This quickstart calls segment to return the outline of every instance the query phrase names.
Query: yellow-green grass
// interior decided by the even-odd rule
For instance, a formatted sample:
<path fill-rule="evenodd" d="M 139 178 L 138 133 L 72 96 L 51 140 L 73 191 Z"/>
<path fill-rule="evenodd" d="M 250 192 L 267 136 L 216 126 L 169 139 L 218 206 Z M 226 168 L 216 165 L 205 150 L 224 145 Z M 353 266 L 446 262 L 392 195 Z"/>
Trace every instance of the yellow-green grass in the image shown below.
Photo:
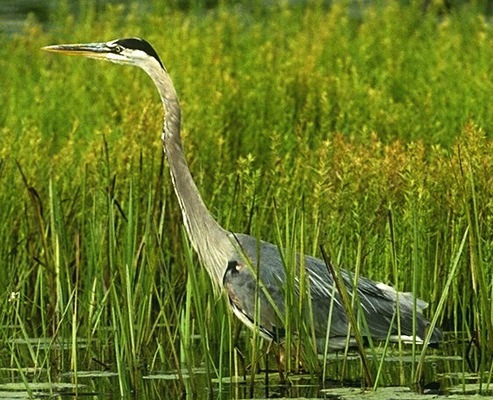
<path fill-rule="evenodd" d="M 142 71 L 83 59 L 55 57 L 40 50 L 43 45 L 73 42 L 92 42 L 126 36 L 143 36 L 153 43 L 173 77 L 182 103 L 184 122 L 183 139 L 187 160 L 207 205 L 223 226 L 236 232 L 247 232 L 284 246 L 288 262 L 298 250 L 321 257 L 320 245 L 333 255 L 337 265 L 416 294 L 431 304 L 426 313 L 448 332 L 479 332 L 481 344 L 480 370 L 489 371 L 489 354 L 493 351 L 490 301 L 492 286 L 493 145 L 490 138 L 493 121 L 491 72 L 493 64 L 492 27 L 471 7 L 448 14 L 392 3 L 386 6 L 365 8 L 357 18 L 344 6 L 272 7 L 261 12 L 231 7 L 185 13 L 166 6 L 149 12 L 138 8 L 109 7 L 102 15 L 89 12 L 76 19 L 61 10 L 46 29 L 31 21 L 21 34 L 1 37 L 0 72 L 4 88 L 0 92 L 0 294 L 0 341 L 8 347 L 12 365 L 74 370 L 95 367 L 94 359 L 132 378 L 120 381 L 122 394 L 134 383 L 142 365 L 156 371 L 205 365 L 208 378 L 244 372 L 244 365 L 265 367 L 259 337 L 248 332 L 230 315 L 225 300 L 214 295 L 209 279 L 198 263 L 183 234 L 180 215 L 159 140 L 163 113 L 152 84 Z M 305 305 L 300 302 L 288 317 L 303 332 L 291 338 L 289 370 L 297 370 L 300 362 L 316 375 L 326 373 L 309 346 L 311 334 L 302 318 Z M 51 337 L 54 344 L 41 350 L 12 340 Z M 56 344 L 67 339 L 75 350 L 84 339 L 85 350 L 62 352 Z M 190 379 L 179 375 L 183 386 Z M 413 371 L 403 381 L 414 379 Z"/>

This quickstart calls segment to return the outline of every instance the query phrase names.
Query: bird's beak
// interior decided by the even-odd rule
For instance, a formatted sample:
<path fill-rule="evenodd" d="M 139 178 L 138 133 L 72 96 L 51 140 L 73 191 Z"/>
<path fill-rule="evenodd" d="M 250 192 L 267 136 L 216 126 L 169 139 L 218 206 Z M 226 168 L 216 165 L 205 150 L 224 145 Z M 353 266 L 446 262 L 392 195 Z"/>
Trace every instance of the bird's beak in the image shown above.
<path fill-rule="evenodd" d="M 108 59 L 108 55 L 112 53 L 112 49 L 105 43 L 90 43 L 86 44 L 70 44 L 52 45 L 43 47 L 42 49 L 47 51 L 65 54 L 68 55 L 75 55 L 82 56 L 99 59 Z"/>

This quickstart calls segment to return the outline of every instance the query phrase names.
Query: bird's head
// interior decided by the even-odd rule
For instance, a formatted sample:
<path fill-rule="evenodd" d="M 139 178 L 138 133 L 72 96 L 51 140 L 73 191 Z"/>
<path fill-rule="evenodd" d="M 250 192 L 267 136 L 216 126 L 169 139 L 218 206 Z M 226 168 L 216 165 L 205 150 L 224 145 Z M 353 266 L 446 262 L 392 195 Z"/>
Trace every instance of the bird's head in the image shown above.
<path fill-rule="evenodd" d="M 75 55 L 104 60 L 116 63 L 134 65 L 143 68 L 150 63 L 158 63 L 160 67 L 165 69 L 158 55 L 152 46 L 145 40 L 138 38 L 124 38 L 107 42 L 79 44 L 68 44 L 54 45 L 43 47 L 44 50 L 70 55 Z"/>

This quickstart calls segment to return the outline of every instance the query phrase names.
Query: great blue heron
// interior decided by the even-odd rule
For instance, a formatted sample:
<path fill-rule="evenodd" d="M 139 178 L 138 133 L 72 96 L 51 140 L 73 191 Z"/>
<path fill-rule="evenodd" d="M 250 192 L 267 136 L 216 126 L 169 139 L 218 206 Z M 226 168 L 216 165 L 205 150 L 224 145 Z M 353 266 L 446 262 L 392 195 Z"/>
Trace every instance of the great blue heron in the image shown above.
<path fill-rule="evenodd" d="M 147 41 L 137 38 L 125 38 L 101 43 L 53 45 L 43 48 L 49 51 L 72 55 L 77 55 L 137 66 L 143 69 L 153 81 L 159 93 L 164 109 L 164 125 L 161 137 L 170 168 L 170 173 L 188 237 L 202 264 L 207 271 L 214 285 L 225 292 L 234 313 L 244 323 L 251 328 L 259 327 L 262 337 L 277 341 L 283 340 L 285 309 L 286 273 L 279 247 L 245 234 L 232 233 L 222 228 L 215 220 L 205 205 L 195 184 L 183 153 L 180 135 L 181 111 L 177 95 L 170 76 L 155 50 Z M 430 322 L 421 314 L 427 304 L 410 293 L 398 292 L 389 286 L 360 276 L 356 289 L 358 304 L 357 309 L 362 311 L 366 320 L 361 335 L 378 340 L 408 341 L 423 342 Z M 330 326 L 328 348 L 333 350 L 344 348 L 348 332 L 348 318 L 335 285 L 334 280 L 324 261 L 310 256 L 298 256 L 298 262 L 303 264 L 308 276 L 313 328 L 317 339 L 324 340 Z M 354 294 L 351 274 L 345 270 L 341 272 L 349 293 Z M 430 343 L 440 342 L 442 334 L 439 329 L 433 328 Z M 300 295 L 300 278 L 296 275 L 292 289 Z"/>

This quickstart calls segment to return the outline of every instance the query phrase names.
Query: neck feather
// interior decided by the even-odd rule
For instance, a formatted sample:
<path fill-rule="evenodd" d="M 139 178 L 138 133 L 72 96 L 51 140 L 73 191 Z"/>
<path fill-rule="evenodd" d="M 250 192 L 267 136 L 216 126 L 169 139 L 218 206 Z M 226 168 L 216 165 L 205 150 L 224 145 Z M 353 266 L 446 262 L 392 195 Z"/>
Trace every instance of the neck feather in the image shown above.
<path fill-rule="evenodd" d="M 221 227 L 214 219 L 204 203 L 196 186 L 183 153 L 180 134 L 181 124 L 181 112 L 178 99 L 173 84 L 169 75 L 164 69 L 159 69 L 158 73 L 154 68 L 151 72 L 146 70 L 154 82 L 159 92 L 165 113 L 163 132 L 162 137 L 165 153 L 169 163 L 171 176 L 174 188 L 181 210 L 186 231 L 194 249 L 197 253 L 201 262 L 205 267 L 216 287 L 222 287 L 223 276 L 230 258 L 234 253 L 234 249 L 228 236 L 228 232 Z"/>

